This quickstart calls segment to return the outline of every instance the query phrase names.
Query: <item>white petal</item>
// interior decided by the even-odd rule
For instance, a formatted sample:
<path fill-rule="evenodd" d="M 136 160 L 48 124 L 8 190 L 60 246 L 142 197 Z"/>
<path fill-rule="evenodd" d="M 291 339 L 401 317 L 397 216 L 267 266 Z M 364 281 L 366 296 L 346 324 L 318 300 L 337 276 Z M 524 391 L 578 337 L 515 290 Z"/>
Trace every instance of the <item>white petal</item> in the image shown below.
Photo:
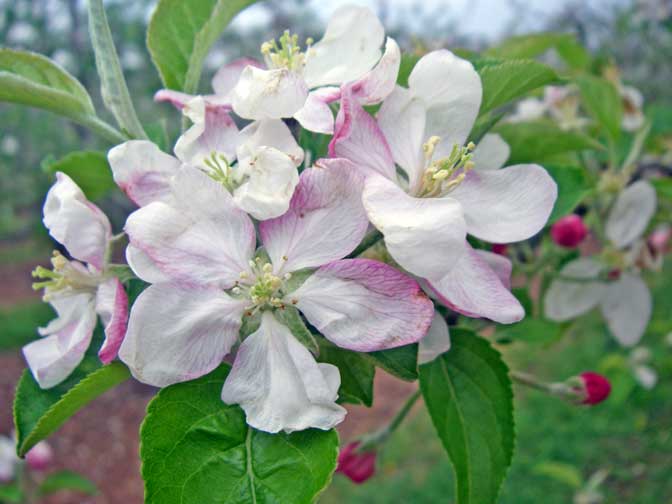
<path fill-rule="evenodd" d="M 170 196 L 170 180 L 177 172 L 181 164 L 179 160 L 161 151 L 154 143 L 143 140 L 132 140 L 112 148 L 108 153 L 108 158 L 116 184 L 127 194 L 129 198 L 139 206 L 143 206 L 155 201 L 166 201 Z"/>
<path fill-rule="evenodd" d="M 101 284 L 98 288 L 96 295 L 96 311 L 99 315 L 104 327 L 105 339 L 99 351 L 98 355 L 100 359 L 104 364 L 108 364 L 116 358 L 119 348 L 126 333 L 128 314 L 128 297 L 121 282 L 116 277 L 112 277 Z"/>
<path fill-rule="evenodd" d="M 238 206 L 258 220 L 264 220 L 277 217 L 285 213 L 289 207 L 290 201 L 299 180 L 298 172 L 294 162 L 288 155 L 274 148 L 268 147 L 261 147 L 256 150 L 254 157 L 241 160 L 236 168 L 238 176 L 243 176 L 247 179 L 233 192 L 234 200 Z"/>
<path fill-rule="evenodd" d="M 639 342 L 645 331 L 651 317 L 652 303 L 650 291 L 639 275 L 632 273 L 622 273 L 618 280 L 608 284 L 600 306 L 606 322 L 611 332 L 619 343 L 624 346 L 634 346 Z"/>
<path fill-rule="evenodd" d="M 446 321 L 439 312 L 435 312 L 431 326 L 425 337 L 419 341 L 418 352 L 418 364 L 421 365 L 433 361 L 436 357 L 450 350 L 451 344 L 449 330 Z"/>
<path fill-rule="evenodd" d="M 31 372 L 41 388 L 47 389 L 57 385 L 67 378 L 80 363 L 90 343 L 96 322 L 96 315 L 93 295 L 88 294 L 80 294 L 55 300 L 51 303 L 59 317 L 50 322 L 47 327 L 40 329 L 40 333 L 44 338 L 31 342 L 22 349 Z"/>
<path fill-rule="evenodd" d="M 369 259 L 351 259 L 332 262 L 318 269 L 294 292 L 287 295 L 286 300 L 296 302 L 297 308 L 302 311 L 310 323 L 314 326 L 327 338 L 339 346 L 353 350 L 366 352 L 391 348 L 414 343 L 425 335 L 431 322 L 433 311 L 433 304 L 422 292 L 417 282 L 387 264 Z"/>
<path fill-rule="evenodd" d="M 412 96 L 422 100 L 427 110 L 426 138 L 435 135 L 441 137 L 442 141 L 437 148 L 436 154 L 439 158 L 449 153 L 454 144 L 463 145 L 467 139 L 478 113 L 481 104 L 482 90 L 481 80 L 471 63 L 458 57 L 446 50 L 439 50 L 428 53 L 420 59 L 410 74 L 408 83 Z"/>
<path fill-rule="evenodd" d="M 72 179 L 59 171 L 56 175 L 56 181 L 47 194 L 43 210 L 43 222 L 52 237 L 60 243 L 64 245 L 72 257 L 90 264 L 99 270 L 103 268 L 104 258 L 109 240 L 111 236 L 111 227 L 108 219 L 98 207 L 86 199 L 85 195 Z"/>
<path fill-rule="evenodd" d="M 236 206 L 228 192 L 222 186 L 200 171 L 192 168 L 185 168 L 178 173 L 173 180 L 172 186 L 174 205 L 155 202 L 132 213 L 128 218 L 125 227 L 131 246 L 141 250 L 163 274 L 175 281 L 199 285 L 215 284 L 223 288 L 232 286 L 241 272 L 249 269 L 248 262 L 254 251 L 256 242 L 254 227 L 249 217 Z"/>
<path fill-rule="evenodd" d="M 141 250 L 129 244 L 126 249 L 126 261 L 136 275 L 142 280 L 149 283 L 163 283 L 169 281 L 169 277 L 160 270 L 154 263 L 150 257 Z"/>
<path fill-rule="evenodd" d="M 459 201 L 463 208 L 468 233 L 480 239 L 494 243 L 507 243 L 519 241 L 529 238 L 541 230 L 547 222 L 557 197 L 557 184 L 543 168 L 537 165 L 515 165 L 501 170 L 471 171 L 462 183 L 450 193 L 451 197 Z"/>
<path fill-rule="evenodd" d="M 556 279 L 552 282 L 544 297 L 544 307 L 545 315 L 550 319 L 556 321 L 567 321 L 589 311 L 599 303 L 605 294 L 605 284 L 601 282 L 574 282 Z M 560 272 L 563 277 L 584 279 L 597 277 L 604 267 L 598 262 L 589 258 L 580 258 L 565 265 Z"/>
<path fill-rule="evenodd" d="M 287 125 L 281 120 L 264 120 L 254 122 L 245 127 L 240 133 L 240 141 L 237 151 L 237 157 L 240 160 L 254 156 L 259 147 L 272 147 L 288 155 L 297 167 L 303 162 L 304 156 L 304 151 L 297 143 Z"/>
<path fill-rule="evenodd" d="M 518 301 L 502 283 L 497 275 L 474 249 L 465 243 L 466 252 L 448 274 L 437 281 L 429 281 L 430 285 L 441 302 L 455 311 L 471 317 L 484 317 L 500 323 L 508 324 L 521 320 L 524 315 L 524 310 Z"/>
<path fill-rule="evenodd" d="M 16 452 L 15 441 L 5 436 L 0 436 L 0 483 L 8 483 L 12 481 L 15 475 L 16 467 L 19 462 Z"/>
<path fill-rule="evenodd" d="M 657 203 L 655 190 L 648 181 L 641 180 L 634 183 L 625 189 L 618 197 L 612 208 L 607 220 L 605 229 L 607 237 L 619 248 L 623 248 L 629 245 L 642 235 L 655 212 Z"/>
<path fill-rule="evenodd" d="M 278 119 L 291 117 L 303 107 L 308 96 L 308 89 L 302 77 L 296 73 L 285 69 L 264 70 L 247 65 L 232 93 L 232 104 L 234 112 L 241 117 L 247 119 Z"/>
<path fill-rule="evenodd" d="M 314 167 L 303 171 L 287 213 L 278 218 L 261 222 L 259 226 L 260 236 L 274 266 L 276 273 L 289 272 L 308 267 L 317 267 L 334 260 L 342 258 L 353 250 L 360 242 L 366 232 L 368 224 L 361 200 L 360 193 L 361 181 L 351 164 L 344 159 L 323 159 L 318 161 Z"/>
<path fill-rule="evenodd" d="M 436 279 L 442 278 L 455 264 L 465 251 L 466 226 L 460 204 L 452 198 L 427 198 L 423 199 L 410 197 L 391 181 L 379 176 L 371 176 L 366 181 L 362 198 L 370 221 L 383 233 L 388 250 L 394 259 L 408 271 L 423 278 Z"/>
<path fill-rule="evenodd" d="M 274 433 L 281 431 L 290 432 L 309 428 L 330 429 L 342 421 L 346 413 L 345 409 L 336 404 L 340 382 L 337 368 L 329 364 L 318 364 L 308 350 L 295 339 L 287 327 L 277 321 L 271 313 L 264 312 L 260 328 L 244 340 L 240 347 L 232 369 L 227 378 L 222 391 L 222 400 L 228 404 L 238 404 L 245 410 L 247 422 L 250 426 L 263 431 Z"/>
<path fill-rule="evenodd" d="M 323 87 L 310 92 L 303 107 L 299 111 L 294 114 L 294 118 L 300 123 L 303 128 L 317 133 L 328 134 L 333 134 L 334 126 L 334 116 L 329 104 L 340 97 L 340 89 L 336 87 Z"/>
<path fill-rule="evenodd" d="M 656 371 L 649 366 L 641 365 L 635 367 L 633 371 L 636 379 L 639 384 L 645 389 L 650 390 L 654 388 L 658 381 L 658 375 Z"/>
<path fill-rule="evenodd" d="M 313 46 L 310 50 L 304 72 L 306 80 L 310 88 L 328 85 L 336 85 L 357 79 L 361 77 L 372 68 L 381 57 L 381 47 L 385 39 L 384 29 L 380 21 L 369 8 L 351 5 L 338 8 L 330 18 L 323 38 Z"/>
<path fill-rule="evenodd" d="M 244 69 L 248 66 L 262 68 L 261 63 L 251 58 L 239 58 L 221 67 L 215 74 L 211 82 L 212 87 L 216 95 L 224 99 L 231 99 L 231 93 L 237 84 Z"/>
<path fill-rule="evenodd" d="M 394 91 L 397 80 L 401 59 L 401 53 L 398 45 L 393 39 L 388 37 L 385 48 L 385 52 L 374 68 L 359 80 L 352 84 L 354 94 L 362 104 L 369 105 L 380 103 L 389 95 Z"/>
<path fill-rule="evenodd" d="M 507 289 L 511 289 L 512 262 L 506 257 L 499 254 L 484 250 L 476 250 L 475 252 L 481 257 L 495 273 L 498 277 L 500 281 Z"/>
<path fill-rule="evenodd" d="M 160 387 L 197 378 L 208 373 L 220 364 L 237 340 L 246 301 L 233 299 L 217 288 L 185 288 L 169 284 L 155 284 L 144 290 L 133 305 L 126 335 L 119 351 L 119 357 L 129 368 L 135 378 L 144 383 Z"/>
<path fill-rule="evenodd" d="M 425 163 L 423 157 L 422 144 L 429 139 L 425 135 L 426 112 L 421 100 L 414 99 L 410 91 L 397 86 L 390 96 L 384 101 L 377 115 L 378 123 L 391 150 L 394 160 L 406 173 L 409 180 L 409 186 L 413 191 L 419 182 L 423 172 Z"/>
<path fill-rule="evenodd" d="M 502 168 L 510 155 L 510 147 L 499 134 L 494 134 L 490 133 L 485 135 L 474 150 L 472 160 L 475 164 L 475 168 L 479 170 L 492 170 Z"/>

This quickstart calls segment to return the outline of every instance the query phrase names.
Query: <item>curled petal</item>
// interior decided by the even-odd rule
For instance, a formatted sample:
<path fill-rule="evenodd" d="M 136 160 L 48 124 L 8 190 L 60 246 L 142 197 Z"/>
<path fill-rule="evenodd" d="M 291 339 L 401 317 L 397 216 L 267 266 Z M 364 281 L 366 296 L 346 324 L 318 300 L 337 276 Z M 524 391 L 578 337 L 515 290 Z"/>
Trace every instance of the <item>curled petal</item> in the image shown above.
<path fill-rule="evenodd" d="M 474 151 L 472 160 L 477 170 L 493 170 L 503 167 L 510 155 L 510 147 L 499 134 L 494 134 L 490 133 L 485 135 L 479 143 Z"/>
<path fill-rule="evenodd" d="M 632 243 L 643 234 L 656 209 L 656 192 L 649 182 L 643 180 L 634 183 L 625 189 L 618 197 L 607 219 L 605 230 L 608 238 L 619 248 L 624 248 Z"/>
<path fill-rule="evenodd" d="M 111 228 L 109 220 L 99 208 L 88 200 L 82 191 L 70 177 L 61 172 L 57 172 L 56 181 L 47 194 L 43 210 L 43 221 L 51 236 L 60 243 L 64 245 L 72 257 L 90 264 L 99 270 L 103 269 L 105 255 L 108 243 L 111 237 Z"/>
<path fill-rule="evenodd" d="M 465 243 L 467 251 L 447 275 L 437 281 L 430 281 L 430 285 L 440 301 L 455 311 L 471 317 L 484 317 L 500 323 L 508 324 L 521 320 L 524 315 L 524 310 L 518 301 L 502 283 L 497 275 L 474 249 Z"/>
<path fill-rule="evenodd" d="M 46 389 L 56 386 L 68 377 L 81 361 L 90 343 L 96 323 L 96 316 L 94 298 L 91 294 L 84 293 L 52 301 L 52 305 L 57 312 L 58 317 L 50 322 L 46 327 L 39 330 L 43 338 L 32 342 L 23 347 L 23 354 L 35 379 L 42 389 Z"/>
<path fill-rule="evenodd" d="M 258 61 L 251 58 L 240 58 L 220 67 L 215 74 L 211 82 L 212 87 L 216 95 L 221 99 L 230 101 L 232 92 L 238 82 L 243 71 L 248 66 L 259 68 L 263 68 L 263 65 Z"/>
<path fill-rule="evenodd" d="M 323 38 L 313 46 L 310 50 L 305 68 L 305 78 L 310 88 L 329 85 L 337 85 L 358 79 L 371 69 L 381 57 L 381 47 L 385 39 L 384 29 L 380 21 L 368 7 L 349 5 L 337 9 L 330 18 Z"/>
<path fill-rule="evenodd" d="M 495 243 L 507 243 L 519 241 L 529 238 L 541 230 L 547 222 L 557 197 L 557 185 L 547 172 L 539 165 L 516 165 L 500 170 L 481 171 L 477 170 L 470 172 L 462 183 L 450 193 L 451 197 L 459 201 L 463 207 L 468 233 L 480 239 Z"/>
<path fill-rule="evenodd" d="M 96 310 L 99 315 L 104 326 L 105 339 L 99 351 L 98 355 L 100 359 L 104 364 L 108 364 L 116 358 L 120 346 L 126 333 L 128 314 L 128 297 L 121 282 L 115 276 L 102 283 L 98 288 L 96 295 Z"/>
<path fill-rule="evenodd" d="M 361 181 L 351 163 L 342 159 L 323 159 L 318 161 L 314 167 L 303 171 L 288 210 L 282 217 L 261 222 L 259 228 L 261 238 L 274 266 L 276 273 L 289 272 L 308 267 L 317 267 L 334 260 L 342 258 L 353 250 L 360 242 L 366 232 L 368 224 L 361 200 L 360 193 Z"/>
<path fill-rule="evenodd" d="M 323 87 L 310 92 L 303 107 L 299 111 L 294 114 L 294 118 L 300 123 L 302 127 L 310 131 L 325 134 L 333 134 L 334 128 L 334 117 L 329 104 L 330 103 L 340 98 L 340 89 L 336 87 Z"/>
<path fill-rule="evenodd" d="M 282 324 L 269 312 L 264 312 L 260 328 L 244 340 L 239 349 L 233 367 L 226 380 L 222 392 L 222 400 L 228 404 L 239 404 L 246 413 L 247 423 L 254 428 L 271 433 L 282 431 L 289 432 L 310 428 L 330 429 L 342 421 L 346 413 L 345 409 L 336 404 L 340 379 L 338 368 L 329 364 L 317 363 L 308 350 L 296 340 L 287 327 Z"/>
<path fill-rule="evenodd" d="M 380 103 L 389 95 L 394 91 L 397 80 L 401 59 L 401 53 L 398 45 L 393 39 L 388 37 L 386 42 L 385 51 L 383 55 L 374 68 L 363 77 L 352 84 L 353 94 L 362 104 L 369 105 Z"/>
<path fill-rule="evenodd" d="M 294 292 L 287 296 L 316 328 L 327 338 L 340 347 L 365 352 L 392 348 L 416 342 L 426 334 L 433 316 L 433 304 L 422 292 L 417 282 L 390 266 L 377 261 L 365 259 L 351 259 L 332 262 L 319 268 Z"/>
<path fill-rule="evenodd" d="M 369 177 L 366 181 L 362 198 L 370 221 L 382 232 L 389 252 L 400 265 L 412 273 L 421 277 L 431 279 L 440 279 L 458 262 L 465 249 L 466 228 L 460 204 L 452 198 L 416 198 L 409 196 L 392 182 L 380 176 Z"/>
<path fill-rule="evenodd" d="M 600 305 L 604 318 L 611 332 L 619 343 L 624 346 L 634 346 L 639 342 L 645 331 L 651 317 L 652 307 L 651 293 L 639 275 L 631 273 L 623 273 L 618 280 L 607 285 L 605 289 L 605 294 L 602 299 Z"/>
<path fill-rule="evenodd" d="M 418 364 L 421 365 L 430 362 L 440 355 L 450 350 L 451 344 L 449 330 L 446 321 L 439 312 L 435 312 L 431 325 L 426 335 L 419 341 L 418 352 Z"/>
<path fill-rule="evenodd" d="M 284 153 L 290 157 L 295 166 L 299 166 L 303 162 L 304 156 L 304 150 L 298 145 L 289 128 L 282 120 L 265 120 L 253 122 L 240 131 L 240 138 L 237 150 L 237 156 L 239 161 L 254 156 L 257 150 L 261 147 L 272 147 Z"/>
<path fill-rule="evenodd" d="M 108 153 L 108 158 L 115 182 L 127 195 L 131 200 L 139 206 L 143 206 L 155 201 L 167 201 L 170 197 L 170 180 L 177 172 L 181 164 L 179 160 L 161 151 L 154 143 L 143 140 L 132 140 L 112 148 Z"/>
<path fill-rule="evenodd" d="M 255 120 L 260 119 L 278 119 L 291 117 L 304 106 L 308 95 L 308 89 L 303 79 L 300 75 L 285 68 L 265 70 L 251 66 L 247 66 L 242 73 L 240 78 L 232 92 L 232 104 L 234 112 L 242 118 Z"/>
<path fill-rule="evenodd" d="M 169 89 L 161 89 L 155 93 L 154 98 L 155 102 L 167 102 L 169 103 L 179 110 L 182 110 L 188 102 L 195 98 L 195 95 L 192 95 L 185 93 Z"/>
<path fill-rule="evenodd" d="M 586 282 L 585 279 L 597 278 L 604 267 L 598 262 L 589 258 L 580 258 L 565 265 L 560 272 L 563 277 L 576 278 L 583 281 L 573 282 L 569 280 L 559 279 L 553 281 L 545 295 L 544 302 L 545 313 L 548 318 L 555 321 L 563 321 L 570 320 L 590 310 L 599 304 L 605 293 L 605 284 L 601 282 Z"/>
<path fill-rule="evenodd" d="M 129 244 L 126 249 L 126 257 L 127 263 L 133 271 L 137 277 L 146 282 L 151 283 L 163 283 L 169 281 L 169 277 L 164 274 L 154 263 L 150 257 L 141 250 Z"/>
<path fill-rule="evenodd" d="M 135 378 L 144 383 L 160 387 L 197 378 L 208 373 L 219 365 L 237 340 L 245 304 L 245 300 L 234 300 L 217 288 L 188 288 L 170 284 L 154 284 L 143 291 L 132 306 L 127 333 L 119 351 L 119 357 L 129 368 Z"/>

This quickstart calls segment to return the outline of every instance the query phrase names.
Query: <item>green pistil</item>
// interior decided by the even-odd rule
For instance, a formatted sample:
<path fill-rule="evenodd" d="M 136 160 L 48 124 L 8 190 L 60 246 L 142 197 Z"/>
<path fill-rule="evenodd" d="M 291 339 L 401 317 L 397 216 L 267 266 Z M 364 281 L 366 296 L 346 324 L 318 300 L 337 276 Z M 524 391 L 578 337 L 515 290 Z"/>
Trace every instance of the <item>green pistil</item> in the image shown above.
<path fill-rule="evenodd" d="M 284 285 L 283 280 L 287 280 L 292 276 L 287 274 L 283 277 L 279 277 L 273 273 L 273 265 L 267 262 L 263 263 L 259 257 L 249 263 L 253 273 L 255 282 L 252 285 L 244 283 L 250 277 L 246 271 L 240 274 L 240 280 L 232 290 L 234 295 L 249 299 L 251 303 L 247 308 L 247 313 L 252 314 L 262 308 L 284 308 L 283 295 L 282 289 Z"/>
<path fill-rule="evenodd" d="M 474 166 L 474 162 L 472 161 L 475 145 L 471 142 L 465 147 L 455 144 L 448 156 L 437 160 L 432 160 L 435 149 L 440 140 L 440 137 L 433 136 L 423 146 L 426 161 L 428 165 L 423 176 L 422 185 L 419 192 L 419 196 L 424 197 L 435 197 L 443 195 L 447 193 L 459 185 L 464 179 L 467 173 L 472 170 Z"/>
<path fill-rule="evenodd" d="M 206 173 L 214 180 L 222 184 L 231 192 L 235 187 L 235 184 L 233 180 L 231 167 L 226 157 L 213 151 L 209 157 L 204 158 L 204 163 L 210 170 Z"/>

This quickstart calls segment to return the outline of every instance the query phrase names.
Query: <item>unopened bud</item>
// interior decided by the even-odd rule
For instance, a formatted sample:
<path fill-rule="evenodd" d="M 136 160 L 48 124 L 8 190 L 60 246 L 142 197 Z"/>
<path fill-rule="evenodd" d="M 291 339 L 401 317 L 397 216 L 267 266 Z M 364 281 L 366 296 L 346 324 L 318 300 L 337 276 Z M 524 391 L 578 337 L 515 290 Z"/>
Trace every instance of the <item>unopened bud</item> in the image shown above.
<path fill-rule="evenodd" d="M 53 451 L 50 445 L 44 441 L 39 441 L 32 449 L 28 451 L 25 458 L 27 463 L 31 470 L 36 471 L 45 471 L 50 467 L 53 461 Z"/>
<path fill-rule="evenodd" d="M 583 384 L 584 399 L 582 400 L 582 404 L 593 405 L 597 404 L 605 400 L 610 395 L 611 389 L 610 382 L 603 376 L 593 372 L 584 372 L 579 377 Z"/>
<path fill-rule="evenodd" d="M 340 452 L 338 458 L 338 464 L 336 472 L 343 474 L 356 484 L 361 484 L 373 476 L 375 472 L 375 466 L 377 453 L 374 451 L 358 452 L 357 449 L 361 442 L 353 442 L 345 446 Z"/>
<path fill-rule="evenodd" d="M 575 214 L 571 214 L 556 221 L 551 228 L 551 236 L 554 242 L 559 245 L 568 248 L 575 248 L 584 240 L 588 233 L 588 229 L 584 223 L 581 217 Z"/>

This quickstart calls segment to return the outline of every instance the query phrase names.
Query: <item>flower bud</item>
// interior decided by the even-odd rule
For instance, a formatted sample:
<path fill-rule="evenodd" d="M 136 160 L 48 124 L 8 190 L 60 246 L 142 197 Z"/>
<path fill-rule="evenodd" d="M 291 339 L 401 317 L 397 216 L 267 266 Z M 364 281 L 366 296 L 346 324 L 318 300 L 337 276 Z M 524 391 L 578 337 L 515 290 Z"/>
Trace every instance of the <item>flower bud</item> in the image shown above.
<path fill-rule="evenodd" d="M 360 484 L 372 477 L 375 472 L 375 464 L 377 455 L 375 451 L 359 452 L 356 450 L 361 442 L 353 442 L 346 445 L 339 454 L 338 459 L 338 465 L 336 471 L 345 475 L 355 483 Z"/>
<path fill-rule="evenodd" d="M 49 468 L 53 461 L 53 451 L 50 445 L 44 441 L 41 441 L 34 446 L 30 451 L 28 451 L 25 458 L 27 463 L 31 470 L 38 471 L 43 471 Z"/>
<path fill-rule="evenodd" d="M 580 378 L 583 384 L 584 399 L 582 401 L 583 404 L 594 405 L 604 401 L 609 395 L 611 391 L 611 386 L 609 381 L 603 376 L 593 372 L 585 372 L 580 375 Z"/>
<path fill-rule="evenodd" d="M 507 254 L 508 246 L 507 244 L 492 244 L 491 249 L 493 253 L 503 256 Z"/>
<path fill-rule="evenodd" d="M 579 245 L 584 239 L 588 233 L 588 229 L 580 216 L 573 214 L 562 218 L 555 222 L 551 228 L 551 236 L 554 242 L 562 247 L 573 248 Z"/>
<path fill-rule="evenodd" d="M 654 254 L 661 255 L 665 254 L 667 252 L 670 240 L 672 237 L 672 228 L 668 226 L 662 226 L 655 229 L 648 237 L 647 242 L 651 250 Z"/>

